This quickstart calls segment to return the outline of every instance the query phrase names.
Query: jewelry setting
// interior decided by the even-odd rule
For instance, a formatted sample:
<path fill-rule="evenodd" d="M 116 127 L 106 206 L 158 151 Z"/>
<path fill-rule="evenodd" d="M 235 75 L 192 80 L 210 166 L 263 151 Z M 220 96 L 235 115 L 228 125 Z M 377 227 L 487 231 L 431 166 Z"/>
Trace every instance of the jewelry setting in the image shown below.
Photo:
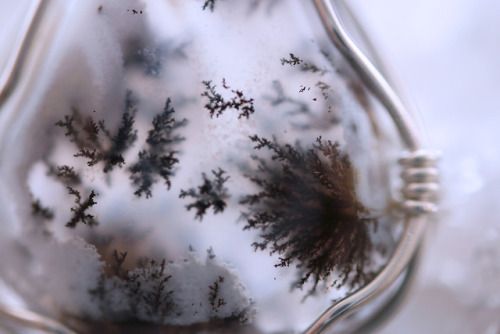
<path fill-rule="evenodd" d="M 365 35 L 355 17 L 343 0 L 312 0 L 331 40 L 373 95 L 387 111 L 396 127 L 406 151 L 402 153 L 398 162 L 401 169 L 401 180 L 402 184 L 400 206 L 402 212 L 404 227 L 397 245 L 385 267 L 375 276 L 371 282 L 331 305 L 303 334 L 326 333 L 340 321 L 376 299 L 396 284 L 400 284 L 394 293 L 366 319 L 352 331 L 358 333 L 369 332 L 383 324 L 389 317 L 395 313 L 406 296 L 413 280 L 417 269 L 421 247 L 430 214 L 438 210 L 437 202 L 439 195 L 439 172 L 437 166 L 440 154 L 424 148 L 422 136 L 411 113 L 395 91 L 383 64 L 367 38 L 363 41 L 370 57 L 364 54 L 347 32 L 343 23 L 344 19 L 351 20 L 361 36 Z M 12 57 L 0 83 L 0 106 L 16 83 L 16 77 L 22 65 L 22 57 L 31 42 L 30 36 L 35 28 L 43 6 L 40 1 L 35 1 L 23 30 L 24 36 L 16 46 Z M 74 333 L 72 330 L 51 319 L 24 310 L 20 310 L 0 305 L 0 318 L 18 323 L 29 328 L 34 328 L 50 333 Z"/>

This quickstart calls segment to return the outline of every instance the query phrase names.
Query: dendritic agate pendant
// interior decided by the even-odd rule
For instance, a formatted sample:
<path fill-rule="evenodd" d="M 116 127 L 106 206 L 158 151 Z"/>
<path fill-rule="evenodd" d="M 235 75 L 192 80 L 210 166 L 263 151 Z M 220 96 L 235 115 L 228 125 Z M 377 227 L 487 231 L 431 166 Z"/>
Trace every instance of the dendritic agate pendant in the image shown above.
<path fill-rule="evenodd" d="M 330 42 L 311 1 L 97 1 L 54 1 L 46 4 L 17 85 L 0 110 L 1 198 L 0 277 L 24 299 L 30 309 L 58 320 L 81 332 L 141 330 L 160 327 L 164 332 L 267 333 L 282 331 L 302 332 L 338 298 L 369 282 L 384 264 L 395 243 L 393 227 L 388 224 L 393 213 L 389 162 L 401 148 L 395 141 L 395 131 L 370 98 L 364 86 Z"/>

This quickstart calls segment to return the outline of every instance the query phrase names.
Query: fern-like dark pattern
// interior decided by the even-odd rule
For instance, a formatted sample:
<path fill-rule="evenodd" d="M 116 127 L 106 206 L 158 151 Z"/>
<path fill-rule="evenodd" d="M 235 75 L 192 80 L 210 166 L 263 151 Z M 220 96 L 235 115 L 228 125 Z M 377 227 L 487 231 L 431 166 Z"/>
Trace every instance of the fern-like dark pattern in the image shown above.
<path fill-rule="evenodd" d="M 243 117 L 247 118 L 255 112 L 254 103 L 254 98 L 247 98 L 242 91 L 231 89 L 226 83 L 224 78 L 222 84 L 223 89 L 230 90 L 234 94 L 232 98 L 228 100 L 224 99 L 222 95 L 216 91 L 216 85 L 213 85 L 211 81 L 203 81 L 206 90 L 200 95 L 208 98 L 208 103 L 206 103 L 204 107 L 209 110 L 210 118 L 214 116 L 218 117 L 223 114 L 226 110 L 231 109 L 239 112 L 238 117 L 239 119 Z"/>
<path fill-rule="evenodd" d="M 300 273 L 295 286 L 302 287 L 310 278 L 314 285 L 308 293 L 314 293 L 319 282 L 326 280 L 334 270 L 343 278 L 339 285 L 347 284 L 352 287 L 367 282 L 372 274 L 366 272 L 372 245 L 369 234 L 369 226 L 376 224 L 376 219 L 368 216 L 368 211 L 357 199 L 354 186 L 354 172 L 348 157 L 340 153 L 338 144 L 318 138 L 312 148 L 305 150 L 298 145 L 283 145 L 255 135 L 249 138 L 255 143 L 255 150 L 266 149 L 272 153 L 272 162 L 268 164 L 264 158 L 257 158 L 260 162 L 258 170 L 250 179 L 261 191 L 248 195 L 240 202 L 248 207 L 246 230 L 255 229 L 261 231 L 260 239 L 253 244 L 256 250 L 270 250 L 270 254 L 279 254 L 279 262 L 274 266 L 281 267 L 296 265 Z"/>
<path fill-rule="evenodd" d="M 212 170 L 212 173 L 215 179 L 209 179 L 204 172 L 202 175 L 203 179 L 203 184 L 195 189 L 196 188 L 191 188 L 188 190 L 181 190 L 179 197 L 184 198 L 189 197 L 194 199 L 195 201 L 185 206 L 188 210 L 195 209 L 196 213 L 195 218 L 201 220 L 211 206 L 215 214 L 223 212 L 227 205 L 227 201 L 229 197 L 228 190 L 224 185 L 229 178 L 229 176 L 223 176 L 227 173 L 219 167 L 218 171 Z"/>
<path fill-rule="evenodd" d="M 79 191 L 68 186 L 67 188 L 69 194 L 75 196 L 75 201 L 74 199 L 75 206 L 71 208 L 72 215 L 71 219 L 67 222 L 66 226 L 73 228 L 80 222 L 90 226 L 97 225 L 98 223 L 94 215 L 89 214 L 87 211 L 93 206 L 98 203 L 94 200 L 97 195 L 93 189 L 88 197 L 82 202 L 82 198 Z"/>
<path fill-rule="evenodd" d="M 92 116 L 85 117 L 84 119 L 76 107 L 72 109 L 72 115 L 65 115 L 63 120 L 57 121 L 54 125 L 67 129 L 65 134 L 77 147 L 78 152 L 73 155 L 76 157 L 82 157 L 87 159 L 87 165 L 90 167 L 94 166 L 101 162 L 104 163 L 103 171 L 106 173 L 112 170 L 115 165 L 121 167 L 125 162 L 122 154 L 133 144 L 137 137 L 136 132 L 133 128 L 135 111 L 130 91 L 128 91 L 125 100 L 125 108 L 122 117 L 122 122 L 114 135 L 106 128 L 102 120 L 96 123 Z"/>
<path fill-rule="evenodd" d="M 146 148 L 139 153 L 139 160 L 130 167 L 132 184 L 136 187 L 135 195 L 140 197 L 144 194 L 148 198 L 152 196 L 152 185 L 157 182 L 159 176 L 163 180 L 169 190 L 172 183 L 170 179 L 173 175 L 175 166 L 179 161 L 177 157 L 178 152 L 174 149 L 175 145 L 181 142 L 183 138 L 176 134 L 176 130 L 180 127 L 184 126 L 187 122 L 185 119 L 177 122 L 173 116 L 175 111 L 171 104 L 170 97 L 166 102 L 163 112 L 155 117 L 152 122 L 153 128 L 148 132 L 148 136 L 146 142 Z"/>

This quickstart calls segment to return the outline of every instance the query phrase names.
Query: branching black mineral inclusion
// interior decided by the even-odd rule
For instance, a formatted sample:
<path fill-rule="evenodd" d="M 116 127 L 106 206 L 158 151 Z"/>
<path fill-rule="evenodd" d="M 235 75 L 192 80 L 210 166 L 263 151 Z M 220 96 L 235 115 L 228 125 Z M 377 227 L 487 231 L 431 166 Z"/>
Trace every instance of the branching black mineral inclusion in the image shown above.
<path fill-rule="evenodd" d="M 224 278 L 223 276 L 219 276 L 213 283 L 213 284 L 209 286 L 210 291 L 209 294 L 209 302 L 213 311 L 218 313 L 219 308 L 227 304 L 225 300 L 219 296 L 219 285 L 223 283 L 224 282 Z"/>
<path fill-rule="evenodd" d="M 97 220 L 96 220 L 94 216 L 86 212 L 97 203 L 94 199 L 97 195 L 93 189 L 86 199 L 82 203 L 82 198 L 80 192 L 70 187 L 67 187 L 68 191 L 68 194 L 75 196 L 75 201 L 74 199 L 75 206 L 71 208 L 72 216 L 70 220 L 65 226 L 73 228 L 80 222 L 84 224 L 92 226 L 98 224 Z"/>
<path fill-rule="evenodd" d="M 109 130 L 107 130 L 103 121 L 99 121 L 99 127 L 103 132 L 111 143 L 111 145 L 105 157 L 105 166 L 103 170 L 105 173 L 112 170 L 114 165 L 121 167 L 125 162 L 122 154 L 128 150 L 137 139 L 137 131 L 133 128 L 135 120 L 136 109 L 135 109 L 131 91 L 128 91 L 126 95 L 124 111 L 123 111 L 121 123 L 115 135 L 112 135 Z"/>
<path fill-rule="evenodd" d="M 114 134 L 108 129 L 103 120 L 96 122 L 92 116 L 84 118 L 77 109 L 73 107 L 71 115 L 65 115 L 63 120 L 56 121 L 55 126 L 65 128 L 65 136 L 76 146 L 78 151 L 73 156 L 85 158 L 87 166 L 92 167 L 101 164 L 103 173 L 111 172 L 115 166 L 121 167 L 125 164 L 124 153 L 129 150 L 137 138 L 137 132 L 134 128 L 136 110 L 130 90 L 126 95 L 124 109 L 120 124 Z M 175 112 L 171 104 L 171 100 L 167 99 L 163 112 L 155 116 L 152 123 L 152 128 L 148 133 L 145 147 L 138 155 L 138 160 L 129 167 L 131 183 L 136 187 L 134 194 L 138 196 L 145 194 L 146 198 L 152 197 L 152 186 L 159 178 L 163 179 L 169 189 L 171 184 L 170 179 L 174 172 L 175 165 L 179 162 L 174 145 L 184 140 L 175 131 L 186 124 L 186 120 L 178 121 L 172 116 Z M 71 208 L 72 216 L 66 226 L 73 228 L 80 222 L 90 226 L 97 225 L 97 219 L 87 211 L 98 203 L 94 200 L 97 195 L 93 189 L 83 189 L 90 194 L 86 199 L 82 199 L 81 190 L 75 187 L 81 185 L 81 180 L 74 166 L 66 165 L 55 166 L 46 161 L 49 168 L 49 175 L 55 176 L 59 182 L 63 183 L 68 189 L 68 194 L 75 197 L 74 201 L 76 205 Z M 33 206 L 34 213 L 43 216 L 49 215 L 34 201 Z M 214 209 L 222 211 L 223 207 L 221 203 L 213 202 Z"/>
<path fill-rule="evenodd" d="M 82 157 L 87 159 L 87 165 L 91 167 L 101 162 L 105 163 L 102 171 L 106 173 L 112 170 L 115 165 L 121 167 L 125 162 L 122 154 L 133 144 L 136 139 L 136 133 L 133 129 L 135 109 L 134 109 L 130 91 L 126 94 L 125 107 L 122 117 L 122 121 L 117 131 L 114 135 L 106 128 L 103 121 L 96 123 L 92 116 L 89 116 L 84 119 L 76 107 L 72 109 L 72 115 L 65 115 L 63 120 L 56 122 L 55 125 L 66 129 L 65 136 L 78 147 L 78 152 L 73 155 L 76 157 Z"/>
<path fill-rule="evenodd" d="M 203 7 L 201 8 L 204 10 L 208 8 L 209 8 L 212 13 L 214 10 L 215 4 L 215 0 L 206 0 L 204 3 Z"/>
<path fill-rule="evenodd" d="M 158 176 L 162 178 L 168 189 L 170 189 L 171 183 L 170 179 L 173 174 L 175 166 L 179 161 L 177 157 L 178 152 L 173 147 L 184 139 L 176 134 L 176 130 L 186 124 L 188 120 L 176 121 L 173 116 L 175 111 L 171 105 L 171 100 L 167 99 L 163 112 L 155 117 L 152 123 L 153 129 L 148 132 L 148 136 L 146 142 L 146 148 L 139 153 L 139 161 L 134 164 L 130 167 L 131 174 L 130 178 L 137 189 L 134 194 L 141 197 L 144 193 L 147 199 L 152 196 L 151 186 L 157 181 Z"/>
<path fill-rule="evenodd" d="M 165 273 L 166 265 L 166 260 L 159 261 L 153 260 L 146 261 L 144 265 L 132 270 L 124 269 L 124 263 L 127 258 L 127 252 L 119 252 L 115 249 L 112 254 L 112 263 L 109 265 L 111 269 L 108 275 L 119 279 L 113 281 L 115 288 L 120 290 L 129 298 L 130 308 L 128 317 L 134 319 L 138 313 L 137 306 L 142 305 L 142 312 L 157 323 L 161 323 L 162 319 L 173 314 L 178 313 L 177 307 L 172 299 L 174 292 L 170 286 L 170 281 L 172 276 Z M 95 290 L 91 291 L 91 294 L 103 302 L 109 302 L 107 292 L 102 286 L 107 276 L 103 274 L 100 279 L 101 280 L 100 287 Z"/>
<path fill-rule="evenodd" d="M 334 67 L 333 60 L 327 52 L 321 50 L 321 53 L 325 60 L 330 64 L 331 68 L 322 68 L 309 61 L 306 61 L 300 58 L 293 53 L 289 53 L 289 58 L 281 58 L 280 60 L 282 65 L 288 65 L 293 67 L 297 67 L 303 72 L 309 72 L 319 76 L 321 76 L 332 71 Z M 297 103 L 294 99 L 289 98 L 285 99 L 281 85 L 277 80 L 273 84 L 274 91 L 275 89 L 278 94 L 278 98 L 271 100 L 275 104 L 284 102 Z M 329 100 L 329 92 L 333 92 L 333 91 L 330 85 L 319 79 L 315 85 L 321 94 L 324 100 Z M 299 89 L 300 93 L 311 90 L 311 87 L 306 87 L 305 85 L 301 85 Z M 297 111 L 308 113 L 310 108 L 307 106 L 306 108 L 303 107 Z M 328 112 L 332 112 L 332 105 L 328 105 Z M 315 97 L 311 100 L 317 102 L 319 98 Z M 301 127 L 306 128 L 310 126 L 306 124 Z M 279 86 L 275 83 L 278 82 Z"/>
<path fill-rule="evenodd" d="M 224 99 L 222 95 L 216 91 L 216 85 L 212 85 L 212 81 L 203 81 L 206 90 L 200 95 L 208 98 L 208 103 L 206 103 L 204 107 L 208 110 L 211 118 L 214 116 L 218 117 L 223 114 L 226 110 L 231 109 L 239 111 L 238 118 L 246 117 L 248 119 L 250 115 L 255 112 L 254 105 L 254 99 L 245 97 L 242 91 L 230 89 L 224 78 L 222 81 L 222 87 L 227 90 L 229 90 L 235 95 L 229 100 Z"/>
<path fill-rule="evenodd" d="M 307 72 L 318 73 L 322 75 L 326 73 L 330 71 L 329 70 L 324 68 L 321 68 L 314 64 L 310 62 L 308 62 L 298 57 L 295 54 L 291 53 L 289 55 L 289 59 L 285 58 L 281 58 L 281 64 L 284 65 L 288 65 L 295 66 L 300 65 L 300 70 L 304 72 Z"/>
<path fill-rule="evenodd" d="M 257 172 L 248 178 L 260 189 L 257 193 L 248 195 L 240 202 L 248 208 L 245 230 L 257 229 L 261 232 L 259 240 L 253 243 L 255 250 L 269 250 L 271 254 L 279 254 L 279 261 L 275 267 L 286 267 L 295 264 L 300 274 L 294 287 L 301 287 L 310 279 L 313 283 L 310 294 L 314 293 L 319 282 L 327 279 L 332 271 L 339 272 L 342 282 L 332 284 L 338 286 L 346 284 L 352 287 L 366 283 L 371 277 L 371 273 L 365 272 L 372 246 L 368 230 L 370 225 L 376 225 L 376 219 L 368 217 L 368 211 L 357 199 L 354 188 L 354 171 L 347 156 L 340 152 L 338 143 L 322 140 L 320 136 L 312 147 L 306 150 L 298 145 L 283 145 L 255 135 L 250 137 L 257 150 L 265 149 L 273 153 L 271 162 L 260 157 Z"/>
<path fill-rule="evenodd" d="M 224 185 L 229 178 L 229 176 L 223 176 L 227 173 L 219 167 L 218 171 L 212 170 L 212 173 L 215 179 L 209 179 L 204 172 L 202 175 L 203 179 L 203 184 L 195 189 L 196 188 L 191 188 L 188 190 L 181 190 L 179 197 L 181 198 L 192 197 L 195 201 L 187 205 L 186 206 L 187 210 L 195 209 L 196 213 L 195 218 L 201 220 L 211 206 L 215 214 L 223 212 L 227 205 L 227 201 L 229 198 L 228 189 Z"/>

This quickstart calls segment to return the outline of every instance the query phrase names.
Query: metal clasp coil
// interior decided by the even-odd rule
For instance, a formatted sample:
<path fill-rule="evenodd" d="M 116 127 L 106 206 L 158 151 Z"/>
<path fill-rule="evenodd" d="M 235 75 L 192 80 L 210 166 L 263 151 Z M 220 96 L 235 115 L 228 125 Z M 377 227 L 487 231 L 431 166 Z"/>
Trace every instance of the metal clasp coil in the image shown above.
<path fill-rule="evenodd" d="M 437 202 L 439 198 L 440 189 L 439 180 L 439 172 L 437 165 L 441 154 L 437 151 L 420 149 L 415 151 L 404 151 L 398 161 L 403 170 L 400 174 L 404 184 L 402 190 L 402 194 L 404 199 L 402 205 L 405 212 L 411 215 L 417 215 L 437 212 L 438 208 Z"/>

